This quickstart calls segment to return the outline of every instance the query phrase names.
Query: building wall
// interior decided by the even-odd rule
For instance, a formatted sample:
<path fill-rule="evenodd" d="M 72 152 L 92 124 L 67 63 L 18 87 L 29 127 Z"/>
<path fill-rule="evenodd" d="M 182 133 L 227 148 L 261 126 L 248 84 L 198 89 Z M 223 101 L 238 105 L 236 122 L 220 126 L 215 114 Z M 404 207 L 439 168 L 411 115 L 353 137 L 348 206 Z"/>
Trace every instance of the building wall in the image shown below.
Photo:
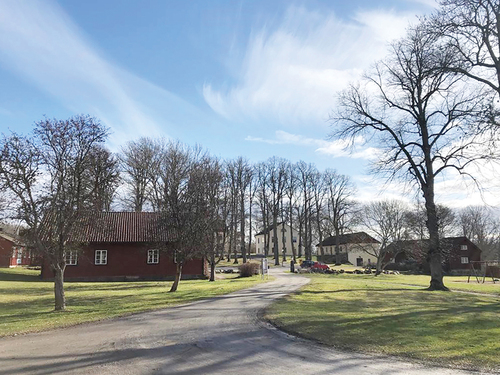
<path fill-rule="evenodd" d="M 0 237 L 0 267 L 9 267 L 24 266 L 31 265 L 31 257 L 29 252 L 22 246 L 18 246 L 13 242 L 1 236 Z"/>
<path fill-rule="evenodd" d="M 470 262 L 475 261 L 481 261 L 481 252 L 479 248 L 469 240 L 465 238 L 460 241 L 456 241 L 454 244 L 448 260 L 448 265 L 450 270 L 470 269 Z M 467 258 L 467 263 L 462 263 L 462 257 Z M 462 246 L 467 247 L 466 249 L 462 249 Z"/>
<path fill-rule="evenodd" d="M 2 237 L 0 237 L 0 267 L 8 267 L 11 265 L 11 261 L 13 250 L 13 243 L 10 241 Z"/>
<path fill-rule="evenodd" d="M 298 232 L 295 230 L 290 231 L 290 226 L 285 224 L 285 235 L 286 255 L 288 256 L 292 255 L 292 242 L 295 238 L 294 247 L 295 245 L 296 254 L 298 254 L 298 243 L 299 245 L 298 236 Z M 265 254 L 264 245 L 264 240 L 265 234 L 255 235 L 256 254 Z M 282 233 L 283 224 L 277 225 L 278 242 L 278 246 L 279 254 L 282 255 L 283 246 Z M 269 241 L 269 255 L 273 255 L 273 231 L 271 230 Z"/>
<path fill-rule="evenodd" d="M 377 258 L 362 250 L 368 247 L 372 247 L 377 248 L 380 244 L 374 244 L 371 243 L 367 244 L 345 244 L 339 245 L 339 250 L 341 255 L 347 253 L 346 257 L 348 262 L 356 266 L 358 257 L 362 259 L 362 266 L 366 266 L 370 264 L 376 265 Z M 326 256 L 327 255 L 335 255 L 335 245 L 328 246 L 322 246 Z M 321 250 L 320 246 L 317 246 L 318 255 L 321 254 Z"/>
<path fill-rule="evenodd" d="M 158 264 L 147 264 L 148 249 L 154 249 L 154 246 L 145 246 L 141 244 L 132 243 L 116 244 L 104 243 L 102 244 L 93 244 L 84 247 L 78 255 L 77 265 L 67 265 L 65 272 L 65 280 L 71 281 L 86 280 L 90 281 L 152 279 L 173 279 L 176 272 L 176 265 L 171 258 L 167 254 L 160 251 Z M 182 274 L 182 278 L 191 278 L 204 277 L 207 275 L 206 261 L 201 259 L 193 259 L 184 264 Z M 95 250 L 107 250 L 107 265 L 95 265 Z M 48 264 L 44 263 L 42 270 L 42 279 L 53 278 L 53 273 Z"/>

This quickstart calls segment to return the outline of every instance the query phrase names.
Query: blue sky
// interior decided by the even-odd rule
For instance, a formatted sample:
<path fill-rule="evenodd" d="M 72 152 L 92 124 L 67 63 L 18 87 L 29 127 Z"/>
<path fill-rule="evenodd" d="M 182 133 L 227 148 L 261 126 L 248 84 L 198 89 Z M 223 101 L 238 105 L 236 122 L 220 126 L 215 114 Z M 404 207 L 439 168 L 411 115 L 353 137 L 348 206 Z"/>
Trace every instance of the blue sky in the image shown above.
<path fill-rule="evenodd" d="M 377 60 L 384 57 L 388 42 L 404 34 L 405 26 L 433 10 L 434 0 L 335 1 L 227 0 L 174 1 L 72 0 L 0 0 L 0 131 L 29 132 L 33 123 L 43 117 L 64 118 L 81 113 L 94 115 L 111 128 L 110 148 L 116 151 L 127 141 L 143 136 L 174 138 L 189 144 L 200 144 L 222 159 L 243 155 L 254 161 L 265 160 L 272 155 L 314 163 L 321 169 L 330 167 L 351 176 L 356 183 L 362 200 L 401 195 L 402 187 L 396 184 L 385 185 L 367 175 L 367 165 L 376 150 L 364 145 L 350 155 L 343 150 L 341 143 L 327 140 L 329 129 L 328 116 L 334 110 L 337 92 L 356 79 Z M 448 201 L 457 203 L 457 196 L 449 195 Z"/>

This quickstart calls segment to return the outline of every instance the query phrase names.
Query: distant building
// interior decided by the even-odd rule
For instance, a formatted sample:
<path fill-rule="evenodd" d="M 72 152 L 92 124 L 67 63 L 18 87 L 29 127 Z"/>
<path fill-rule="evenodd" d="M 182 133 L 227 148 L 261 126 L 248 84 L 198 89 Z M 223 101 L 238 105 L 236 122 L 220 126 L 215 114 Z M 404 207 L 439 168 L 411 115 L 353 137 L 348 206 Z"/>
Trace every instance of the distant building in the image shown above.
<path fill-rule="evenodd" d="M 380 245 L 379 241 L 364 232 L 358 232 L 341 235 L 339 237 L 339 251 L 341 255 L 341 263 L 350 263 L 356 266 L 362 266 L 375 265 L 377 261 L 377 258 L 366 251 L 367 250 L 377 249 Z M 335 249 L 337 241 L 337 236 L 332 236 L 325 239 L 315 247 L 317 248 L 318 259 L 324 262 L 331 263 L 335 262 L 336 254 Z M 325 254 L 324 259 L 322 258 L 320 248 L 322 247 Z"/>
<path fill-rule="evenodd" d="M 482 253 L 481 249 L 466 237 L 452 237 L 442 238 L 440 241 L 443 269 L 447 271 L 469 270 L 471 262 L 477 261 L 481 261 L 482 257 Z M 423 269 L 428 268 L 427 259 L 427 255 L 429 247 L 429 239 L 415 240 L 399 241 L 391 244 L 387 247 L 387 251 L 393 263 L 399 264 L 407 262 L 412 262 L 417 264 Z"/>
<path fill-rule="evenodd" d="M 288 256 L 292 255 L 292 241 L 295 248 L 296 254 L 298 256 L 298 249 L 299 245 L 298 236 L 298 232 L 287 224 L 282 223 L 278 223 L 277 226 L 278 246 L 279 254 L 282 255 L 284 248 L 286 250 L 285 254 Z M 268 246 L 269 250 L 269 255 L 273 255 L 274 242 L 273 231 L 273 227 L 271 226 L 259 232 L 255 236 L 256 254 L 265 254 L 265 237 L 269 235 L 269 242 Z M 285 241 L 283 241 L 283 231 L 284 233 Z"/>
<path fill-rule="evenodd" d="M 32 257 L 30 252 L 26 248 L 20 239 L 15 235 L 6 233 L 2 230 L 0 233 L 0 267 L 8 267 L 27 266 L 32 264 Z"/>

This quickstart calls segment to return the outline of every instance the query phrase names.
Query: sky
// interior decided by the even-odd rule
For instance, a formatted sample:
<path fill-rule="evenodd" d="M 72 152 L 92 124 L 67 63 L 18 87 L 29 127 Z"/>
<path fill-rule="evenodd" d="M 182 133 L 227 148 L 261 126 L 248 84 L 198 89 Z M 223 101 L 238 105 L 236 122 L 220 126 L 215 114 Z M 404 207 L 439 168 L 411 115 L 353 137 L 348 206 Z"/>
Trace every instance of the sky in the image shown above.
<path fill-rule="evenodd" d="M 242 155 L 254 163 L 275 156 L 314 163 L 321 170 L 332 168 L 351 177 L 358 189 L 357 197 L 363 201 L 386 198 L 414 199 L 400 183 L 389 183 L 367 173 L 369 164 L 378 151 L 369 145 L 359 145 L 353 153 L 346 151 L 343 143 L 329 139 L 332 123 L 328 120 L 335 108 L 338 92 L 357 79 L 378 60 L 385 56 L 390 42 L 404 35 L 405 29 L 419 17 L 434 11 L 435 0 L 328 0 L 291 1 L 287 0 L 189 0 L 129 0 L 0 0 L 0 132 L 7 134 L 11 131 L 29 133 L 35 122 L 45 117 L 63 119 L 79 114 L 91 114 L 111 129 L 108 147 L 116 152 L 128 141 L 144 136 L 177 139 L 190 145 L 199 144 L 224 160 Z M 482 197 L 452 177 L 438 182 L 439 201 L 454 206 L 483 203 Z M 495 205 L 495 186 L 490 186 L 492 193 L 486 193 L 486 201 Z"/>

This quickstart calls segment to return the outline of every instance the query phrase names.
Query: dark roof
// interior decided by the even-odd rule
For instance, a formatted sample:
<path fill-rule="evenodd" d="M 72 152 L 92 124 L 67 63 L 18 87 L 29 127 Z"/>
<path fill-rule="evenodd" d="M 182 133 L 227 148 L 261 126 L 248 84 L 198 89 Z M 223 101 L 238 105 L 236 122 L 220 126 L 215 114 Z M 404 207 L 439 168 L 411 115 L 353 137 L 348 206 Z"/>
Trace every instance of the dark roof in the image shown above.
<path fill-rule="evenodd" d="M 7 233 L 0 231 L 0 237 L 1 237 L 11 242 L 16 244 L 20 243 L 19 239 L 17 238 L 13 235 L 9 233 Z"/>
<path fill-rule="evenodd" d="M 129 242 L 167 242 L 173 238 L 170 231 L 160 213 L 150 212 L 93 212 L 91 213 L 86 213 L 82 218 L 75 226 L 73 233 L 72 240 L 76 242 L 114 242 L 118 243 Z"/>
<path fill-rule="evenodd" d="M 379 241 L 364 232 L 355 232 L 357 233 L 352 233 L 341 235 L 339 237 L 339 245 L 348 244 L 372 243 L 380 243 Z M 332 246 L 336 245 L 336 241 L 337 237 L 336 236 L 332 236 L 325 239 L 319 244 L 316 246 Z"/>

